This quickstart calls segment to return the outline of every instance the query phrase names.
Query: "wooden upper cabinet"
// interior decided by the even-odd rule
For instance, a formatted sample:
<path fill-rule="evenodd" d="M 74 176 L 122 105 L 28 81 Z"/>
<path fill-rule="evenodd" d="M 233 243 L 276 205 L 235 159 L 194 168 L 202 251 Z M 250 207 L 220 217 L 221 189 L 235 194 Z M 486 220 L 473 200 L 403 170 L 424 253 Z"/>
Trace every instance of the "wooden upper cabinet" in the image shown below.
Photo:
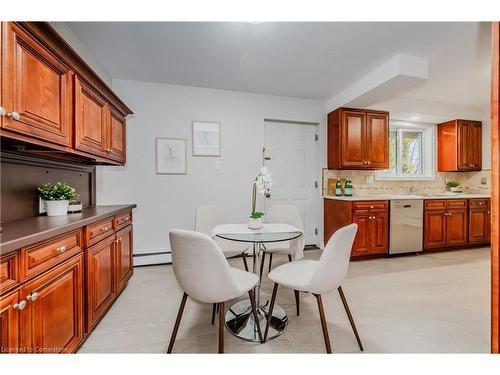
<path fill-rule="evenodd" d="M 477 171 L 482 169 L 482 127 L 481 122 L 477 121 L 461 120 L 454 120 L 438 124 L 438 171 Z"/>
<path fill-rule="evenodd" d="M 109 111 L 108 104 L 105 99 L 98 94 L 98 92 L 77 77 L 75 77 L 75 149 L 104 157 L 108 157 L 107 146 L 107 137 L 109 130 Z"/>
<path fill-rule="evenodd" d="M 112 107 L 110 107 L 108 147 L 108 157 L 115 160 L 119 162 L 125 163 L 126 157 L 126 121 L 124 117 L 117 111 Z"/>
<path fill-rule="evenodd" d="M 14 23 L 3 23 L 4 62 L 2 87 L 3 91 L 2 106 L 6 113 L 3 119 L 2 128 L 45 141 L 67 146 L 71 144 L 72 118 L 72 77 L 73 73 L 69 67 L 63 63 L 50 51 L 34 41 L 27 33 Z"/>
<path fill-rule="evenodd" d="M 344 108 L 340 108 L 328 114 L 328 169 L 387 169 L 389 166 L 388 144 L 389 134 L 389 114 L 386 112 Z"/>
<path fill-rule="evenodd" d="M 80 254 L 23 286 L 21 290 L 21 299 L 27 302 L 26 306 L 21 315 L 21 344 L 23 348 L 31 349 L 40 353 L 69 353 L 74 351 L 83 339 L 83 255 Z"/>

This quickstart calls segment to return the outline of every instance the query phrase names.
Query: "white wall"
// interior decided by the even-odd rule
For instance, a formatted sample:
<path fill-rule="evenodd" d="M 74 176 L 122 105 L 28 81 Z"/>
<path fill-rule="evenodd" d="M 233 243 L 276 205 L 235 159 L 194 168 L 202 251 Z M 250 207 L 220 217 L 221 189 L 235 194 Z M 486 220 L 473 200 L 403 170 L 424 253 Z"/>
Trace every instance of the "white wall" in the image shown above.
<path fill-rule="evenodd" d="M 127 164 L 123 167 L 98 167 L 97 194 L 98 204 L 137 203 L 134 220 L 135 226 L 134 239 L 136 252 L 169 249 L 168 231 L 173 228 L 193 229 L 196 206 L 204 204 L 217 204 L 225 209 L 229 220 L 233 222 L 245 222 L 250 209 L 251 183 L 262 162 L 262 148 L 264 144 L 264 118 L 300 121 L 319 122 L 318 163 L 317 170 L 318 182 L 321 177 L 321 169 L 325 164 L 325 125 L 324 102 L 211 89 L 123 80 L 113 80 L 113 89 L 135 113 L 127 123 Z M 155 141 L 156 137 L 188 138 L 187 175 L 155 175 Z M 221 158 L 191 157 L 191 120 L 203 120 L 221 122 Z M 318 223 L 322 223 L 322 201 L 318 190 Z M 218 159 L 222 168 L 216 171 L 214 163 Z M 323 228 L 318 227 L 320 235 Z"/>

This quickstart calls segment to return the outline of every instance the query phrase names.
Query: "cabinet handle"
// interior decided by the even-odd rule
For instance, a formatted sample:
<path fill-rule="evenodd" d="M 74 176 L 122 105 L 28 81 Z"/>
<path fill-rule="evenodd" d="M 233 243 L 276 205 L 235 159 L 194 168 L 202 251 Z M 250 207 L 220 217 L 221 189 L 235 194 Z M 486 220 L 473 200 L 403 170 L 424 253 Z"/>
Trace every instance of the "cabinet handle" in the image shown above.
<path fill-rule="evenodd" d="M 100 229 L 102 233 L 103 232 L 106 231 L 110 228 L 106 227 L 104 227 Z"/>
<path fill-rule="evenodd" d="M 66 251 L 66 247 L 64 245 L 59 247 L 56 249 L 57 252 L 61 254 L 65 252 Z"/>
<path fill-rule="evenodd" d="M 17 121 L 20 120 L 20 114 L 16 112 L 10 112 L 6 114 L 8 115 L 7 116 L 12 118 L 12 119 Z"/>
<path fill-rule="evenodd" d="M 13 308 L 21 311 L 22 310 L 26 307 L 26 302 L 25 300 L 21 300 L 20 302 L 13 305 Z"/>
<path fill-rule="evenodd" d="M 33 302 L 37 300 L 38 296 L 38 293 L 37 292 L 33 292 L 33 293 L 27 296 L 26 298 L 31 301 Z"/>
<path fill-rule="evenodd" d="M 0 106 L 0 116 L 4 116 L 6 113 L 5 109 L 4 108 Z"/>
<path fill-rule="evenodd" d="M 487 211 L 488 214 L 490 214 L 490 211 Z"/>

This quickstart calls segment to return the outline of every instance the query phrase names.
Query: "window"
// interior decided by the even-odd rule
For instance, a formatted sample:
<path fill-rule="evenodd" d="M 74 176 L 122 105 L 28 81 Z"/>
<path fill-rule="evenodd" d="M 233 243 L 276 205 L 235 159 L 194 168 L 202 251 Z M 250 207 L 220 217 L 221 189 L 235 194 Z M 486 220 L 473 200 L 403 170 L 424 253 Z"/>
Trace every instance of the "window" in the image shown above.
<path fill-rule="evenodd" d="M 389 170 L 375 172 L 377 180 L 403 180 L 426 179 L 434 179 L 434 140 L 435 126 L 428 124 L 417 124 L 398 121 L 392 121 L 390 126 L 389 143 Z"/>

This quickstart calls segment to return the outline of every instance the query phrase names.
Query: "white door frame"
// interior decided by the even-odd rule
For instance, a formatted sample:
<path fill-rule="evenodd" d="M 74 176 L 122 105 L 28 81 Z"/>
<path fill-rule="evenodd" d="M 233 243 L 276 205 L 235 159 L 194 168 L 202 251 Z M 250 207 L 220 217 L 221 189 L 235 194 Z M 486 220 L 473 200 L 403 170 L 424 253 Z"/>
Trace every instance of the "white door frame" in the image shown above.
<path fill-rule="evenodd" d="M 315 155 L 315 171 L 316 181 L 315 179 L 316 187 L 316 192 L 321 191 L 320 188 L 322 189 L 321 182 L 318 178 L 318 144 L 319 136 L 318 131 L 320 123 L 316 122 L 298 121 L 268 118 L 264 118 L 264 148 L 266 144 L 266 137 L 265 124 L 266 122 L 287 124 L 291 124 L 309 126 L 315 126 L 315 138 L 316 138 L 314 151 Z M 321 243 L 320 236 L 322 239 L 318 225 L 320 218 L 318 217 L 320 210 L 319 211 L 320 197 L 321 194 L 315 194 L 313 200 L 313 213 L 315 220 L 315 244 L 317 247 L 321 247 Z M 264 154 L 262 163 L 265 165 Z"/>

